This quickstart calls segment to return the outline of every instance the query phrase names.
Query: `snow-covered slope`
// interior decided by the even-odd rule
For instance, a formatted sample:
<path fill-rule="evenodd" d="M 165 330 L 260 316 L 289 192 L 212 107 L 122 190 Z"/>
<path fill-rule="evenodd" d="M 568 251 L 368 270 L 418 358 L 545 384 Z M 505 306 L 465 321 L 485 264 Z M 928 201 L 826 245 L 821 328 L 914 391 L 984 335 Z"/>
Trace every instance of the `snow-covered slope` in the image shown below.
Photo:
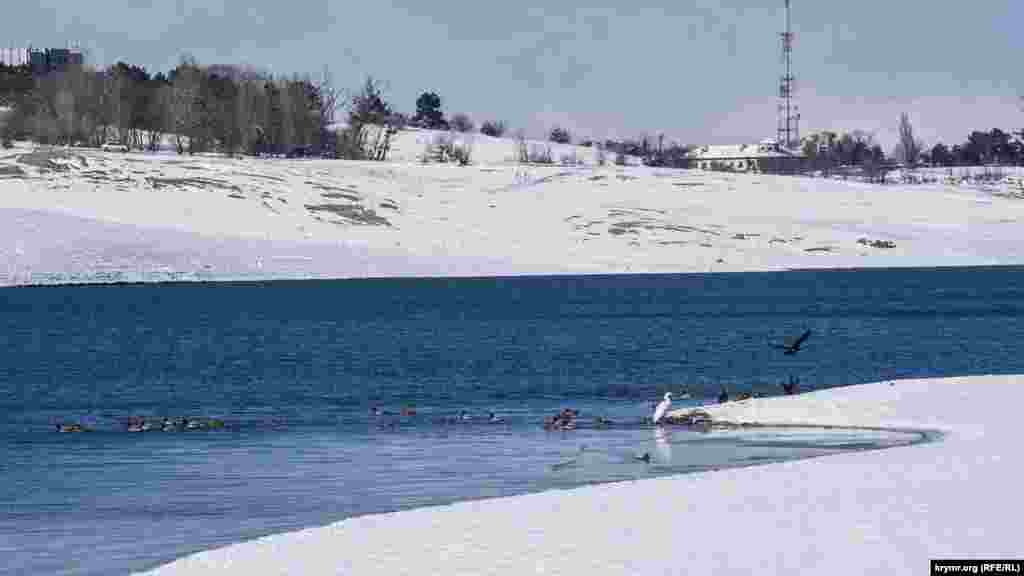
<path fill-rule="evenodd" d="M 342 277 L 418 275 L 728 271 L 826 267 L 995 264 L 1024 264 L 1024 245 L 1019 240 L 1020 223 L 1024 221 L 1024 200 L 1016 187 L 1004 184 L 987 188 L 938 184 L 881 186 L 832 180 L 630 167 L 522 166 L 506 162 L 513 141 L 483 142 L 478 135 L 474 155 L 497 160 L 463 167 L 453 165 L 177 156 L 21 147 L 0 153 L 0 284 L 117 279 L 128 280 L 247 277 Z M 356 248 L 366 253 L 362 263 L 345 255 Z"/>
<path fill-rule="evenodd" d="M 154 571 L 157 575 L 232 574 L 255 576 L 278 574 L 463 574 L 486 575 L 561 574 L 613 575 L 630 574 L 822 574 L 843 575 L 928 573 L 930 558 L 1020 558 L 1019 523 L 1024 507 L 1019 495 L 1020 465 L 1016 408 L 1024 401 L 1024 376 L 994 376 L 888 382 L 818 391 L 804 395 L 746 401 L 707 408 L 716 417 L 739 421 L 910 428 L 943 431 L 941 440 L 906 447 L 560 491 L 356 518 L 325 527 L 273 536 L 188 557 Z"/>

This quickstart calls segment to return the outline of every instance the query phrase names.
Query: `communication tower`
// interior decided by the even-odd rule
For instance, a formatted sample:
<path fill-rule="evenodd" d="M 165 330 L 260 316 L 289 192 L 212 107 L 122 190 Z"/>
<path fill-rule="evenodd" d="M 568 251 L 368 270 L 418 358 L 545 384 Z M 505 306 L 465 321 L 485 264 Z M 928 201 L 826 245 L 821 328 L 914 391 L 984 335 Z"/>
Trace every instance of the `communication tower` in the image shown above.
<path fill-rule="evenodd" d="M 790 0 L 785 0 L 785 31 L 781 33 L 781 59 L 785 70 L 779 80 L 779 91 L 777 139 L 779 145 L 788 148 L 799 146 L 799 124 L 800 116 L 798 106 L 794 103 L 795 91 L 795 78 L 792 68 L 792 55 L 794 34 L 791 29 Z"/>

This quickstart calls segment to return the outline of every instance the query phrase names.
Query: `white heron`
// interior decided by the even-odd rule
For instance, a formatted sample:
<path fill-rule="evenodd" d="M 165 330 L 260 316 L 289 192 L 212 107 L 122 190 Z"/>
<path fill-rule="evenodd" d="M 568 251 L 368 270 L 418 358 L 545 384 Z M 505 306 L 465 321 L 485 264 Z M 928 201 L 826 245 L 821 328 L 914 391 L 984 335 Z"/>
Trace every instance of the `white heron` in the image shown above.
<path fill-rule="evenodd" d="M 659 403 L 656 408 L 653 417 L 653 423 L 658 424 L 665 414 L 670 406 L 671 402 L 672 393 L 669 392 L 664 395 L 664 400 Z"/>

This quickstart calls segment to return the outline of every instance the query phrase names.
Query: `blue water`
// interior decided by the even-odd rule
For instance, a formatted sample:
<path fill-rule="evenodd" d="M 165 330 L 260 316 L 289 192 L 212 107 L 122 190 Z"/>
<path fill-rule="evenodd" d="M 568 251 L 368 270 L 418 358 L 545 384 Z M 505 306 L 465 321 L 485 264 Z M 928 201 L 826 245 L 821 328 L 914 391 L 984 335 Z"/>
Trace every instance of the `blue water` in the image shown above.
<path fill-rule="evenodd" d="M 703 403 L 725 386 L 733 393 L 775 394 L 791 374 L 807 389 L 905 377 L 1024 372 L 1024 360 L 1015 350 L 1024 335 L 1024 269 L 883 270 L 694 275 L 488 279 L 428 279 L 26 288 L 0 290 L 0 553 L 0 574 L 112 574 L 144 569 L 197 550 L 359 515 L 456 501 L 893 445 L 917 439 L 909 434 L 831 430 L 656 431 L 639 423 L 665 391 L 692 393 L 682 405 Z M 215 417 L 227 423 L 223 430 L 127 433 L 127 417 Z M 563 406 L 577 407 L 584 422 L 601 414 L 624 424 L 610 430 L 542 431 L 539 422 Z M 804 351 L 787 357 L 772 345 L 807 328 L 814 330 Z M 493 409 L 505 422 L 444 423 L 463 408 L 480 417 Z M 415 404 L 416 417 L 371 416 L 374 404 L 392 410 Z M 58 435 L 54 425 L 78 421 L 95 432 Z"/>

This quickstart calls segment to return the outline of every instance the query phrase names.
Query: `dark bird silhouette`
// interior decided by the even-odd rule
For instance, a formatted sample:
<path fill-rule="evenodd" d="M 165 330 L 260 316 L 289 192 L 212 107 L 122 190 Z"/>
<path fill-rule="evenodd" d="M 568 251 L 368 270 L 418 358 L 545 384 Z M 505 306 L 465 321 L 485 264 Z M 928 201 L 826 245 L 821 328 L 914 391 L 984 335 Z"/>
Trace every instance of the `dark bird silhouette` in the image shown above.
<path fill-rule="evenodd" d="M 723 387 L 717 399 L 719 403 L 724 403 L 728 401 L 729 397 L 727 390 Z"/>
<path fill-rule="evenodd" d="M 811 334 L 811 330 L 807 329 L 804 333 L 794 340 L 787 340 L 786 343 L 778 347 L 783 349 L 785 355 L 793 355 L 800 351 L 804 342 L 808 339 Z"/>

